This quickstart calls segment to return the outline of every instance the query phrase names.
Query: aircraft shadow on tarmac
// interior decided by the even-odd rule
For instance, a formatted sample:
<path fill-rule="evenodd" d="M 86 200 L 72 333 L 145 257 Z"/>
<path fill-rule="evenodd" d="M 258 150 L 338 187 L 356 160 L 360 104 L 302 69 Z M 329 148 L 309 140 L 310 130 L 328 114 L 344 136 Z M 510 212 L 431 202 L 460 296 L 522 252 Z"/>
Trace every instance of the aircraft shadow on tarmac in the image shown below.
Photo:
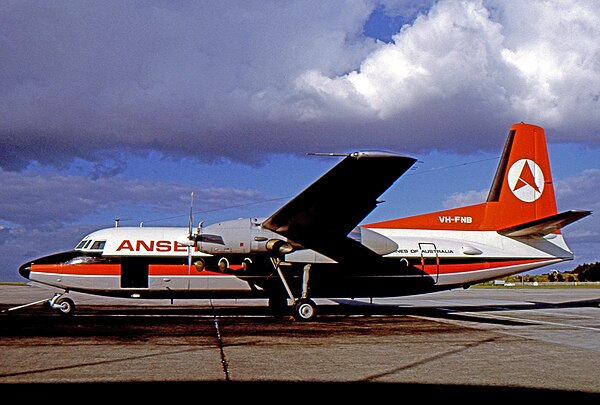
<path fill-rule="evenodd" d="M 330 322 L 350 316 L 417 316 L 516 326 L 535 324 L 535 321 L 520 321 L 508 319 L 481 317 L 474 314 L 480 312 L 530 311 L 531 310 L 600 307 L 600 298 L 552 303 L 531 301 L 509 304 L 505 303 L 488 305 L 423 306 L 409 305 L 395 305 L 371 303 L 349 299 L 332 299 L 333 303 L 323 303 L 319 305 L 319 316 L 316 322 Z M 206 306 L 180 305 L 164 306 L 102 305 L 98 306 L 90 305 L 79 305 L 77 315 L 98 316 L 113 314 L 135 316 L 155 315 L 216 316 L 260 316 L 264 317 L 273 316 L 267 306 L 245 306 L 241 304 L 236 305 Z M 55 315 L 49 308 L 39 306 L 12 313 L 8 316 L 31 315 Z M 277 314 L 286 317 L 287 313 Z M 2 316 L 7 313 L 3 311 Z"/>
<path fill-rule="evenodd" d="M 600 398 L 600 393 L 521 387 L 438 384 L 354 382 L 350 383 L 328 382 L 324 383 L 267 381 L 261 382 L 166 382 L 155 381 L 138 383 L 60 384 L 27 384 L 27 388 L 39 387 L 45 398 L 53 390 L 63 393 L 67 391 L 72 394 L 77 390 L 84 392 L 106 392 L 107 387 L 123 388 L 123 392 L 133 392 L 138 401 L 140 392 L 155 396 L 174 389 L 179 393 L 188 390 L 195 395 L 204 390 L 223 390 L 245 393 L 264 390 L 299 389 L 335 395 L 339 401 L 341 394 L 349 399 L 355 399 L 365 395 L 372 399 L 372 395 L 390 394 L 417 395 L 421 398 L 437 398 L 441 396 L 461 398 L 534 399 L 538 402 L 548 399 L 593 400 Z M 272 316 L 267 306 L 224 305 L 215 307 L 186 305 L 159 306 L 139 305 L 87 305 L 81 304 L 73 322 L 84 322 L 77 330 L 68 329 L 70 322 L 61 322 L 62 317 L 50 309 L 42 306 L 31 308 L 0 316 L 0 335 L 4 333 L 12 337 L 16 329 L 18 336 L 29 334 L 29 326 L 36 318 L 44 326 L 42 336 L 67 335 L 72 337 L 75 333 L 79 336 L 105 334 L 123 339 L 123 329 L 118 323 L 128 324 L 149 323 L 148 328 L 161 324 L 168 335 L 177 333 L 168 323 L 181 323 L 180 316 L 219 317 L 259 317 L 261 323 L 270 324 L 268 318 Z M 391 317 L 418 316 L 513 326 L 532 325 L 535 321 L 520 321 L 508 319 L 478 317 L 476 313 L 584 308 L 599 308 L 600 298 L 556 303 L 538 302 L 520 302 L 512 304 L 436 306 L 373 304 L 363 301 L 340 299 L 319 305 L 320 316 L 316 319 L 316 323 L 330 323 L 332 331 L 339 327 L 334 323 L 358 316 L 376 316 Z M 1 384 L 4 393 L 13 392 L 23 394 L 24 384 Z M 86 322 L 101 323 L 101 328 L 85 327 Z M 132 339 L 144 333 L 138 328 L 133 332 L 129 331 Z M 30 334 L 40 337 L 40 330 L 34 327 Z M 111 315 L 119 315 L 116 319 Z"/>
<path fill-rule="evenodd" d="M 408 315 L 469 321 L 470 322 L 489 323 L 507 325 L 530 325 L 536 321 L 523 322 L 507 319 L 489 318 L 479 317 L 472 314 L 479 312 L 529 311 L 531 310 L 552 309 L 580 308 L 591 307 L 596 308 L 600 307 L 600 298 L 592 299 L 572 301 L 568 301 L 559 303 L 550 303 L 534 301 L 528 301 L 524 303 L 488 305 L 462 305 L 437 307 L 429 306 L 425 307 L 421 306 L 404 306 L 373 304 L 350 300 L 333 300 L 338 303 L 340 308 L 337 312 L 343 313 L 344 312 L 366 315 Z"/>

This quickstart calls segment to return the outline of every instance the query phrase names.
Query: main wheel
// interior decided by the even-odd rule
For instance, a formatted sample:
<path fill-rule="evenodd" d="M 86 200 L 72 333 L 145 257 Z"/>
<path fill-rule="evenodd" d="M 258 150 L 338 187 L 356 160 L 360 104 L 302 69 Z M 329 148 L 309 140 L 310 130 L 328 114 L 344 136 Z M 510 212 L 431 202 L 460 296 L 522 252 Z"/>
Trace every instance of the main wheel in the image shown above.
<path fill-rule="evenodd" d="M 75 304 L 73 300 L 65 297 L 66 298 L 61 298 L 56 301 L 55 307 L 61 315 L 65 316 L 69 316 L 72 315 L 75 309 Z"/>
<path fill-rule="evenodd" d="M 311 321 L 315 319 L 317 314 L 316 306 L 315 302 L 310 299 L 299 299 L 294 303 L 293 312 L 294 318 L 299 321 Z"/>

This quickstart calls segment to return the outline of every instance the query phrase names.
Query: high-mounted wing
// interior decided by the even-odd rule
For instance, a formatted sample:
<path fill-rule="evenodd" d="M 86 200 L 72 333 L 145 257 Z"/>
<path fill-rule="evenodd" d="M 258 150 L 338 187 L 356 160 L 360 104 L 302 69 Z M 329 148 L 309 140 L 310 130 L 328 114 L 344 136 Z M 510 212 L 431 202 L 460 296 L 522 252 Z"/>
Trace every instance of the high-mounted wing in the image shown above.
<path fill-rule="evenodd" d="M 279 234 L 300 245 L 326 255 L 337 261 L 341 261 L 352 256 L 371 255 L 373 252 L 347 236 L 378 204 L 377 198 L 384 192 L 415 163 L 416 159 L 388 152 L 372 151 L 351 153 L 325 174 L 262 223 L 263 227 Z"/>

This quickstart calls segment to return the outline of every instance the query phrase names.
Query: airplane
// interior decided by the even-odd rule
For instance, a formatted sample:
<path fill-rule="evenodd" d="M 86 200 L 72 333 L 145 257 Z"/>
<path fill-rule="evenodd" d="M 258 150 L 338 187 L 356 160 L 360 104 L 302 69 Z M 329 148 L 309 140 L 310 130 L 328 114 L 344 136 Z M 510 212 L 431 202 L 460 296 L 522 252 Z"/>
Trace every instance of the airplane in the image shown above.
<path fill-rule="evenodd" d="M 347 154 L 331 169 L 267 218 L 242 218 L 193 228 L 191 207 L 189 227 L 114 227 L 97 230 L 84 237 L 74 249 L 29 261 L 18 268 L 21 277 L 54 289 L 54 297 L 44 301 L 63 315 L 71 315 L 76 307 L 74 301 L 65 295 L 71 291 L 106 296 L 140 298 L 266 298 L 274 314 L 291 313 L 298 322 L 317 319 L 318 308 L 314 298 L 365 298 L 405 296 L 461 288 L 573 259 L 573 255 L 561 232 L 561 228 L 589 215 L 592 211 L 570 210 L 558 214 L 544 130 L 536 125 L 517 123 L 511 127 L 486 201 L 479 204 L 413 216 L 359 225 L 381 202 L 377 199 L 416 162 L 414 158 L 386 151 L 367 150 Z"/>

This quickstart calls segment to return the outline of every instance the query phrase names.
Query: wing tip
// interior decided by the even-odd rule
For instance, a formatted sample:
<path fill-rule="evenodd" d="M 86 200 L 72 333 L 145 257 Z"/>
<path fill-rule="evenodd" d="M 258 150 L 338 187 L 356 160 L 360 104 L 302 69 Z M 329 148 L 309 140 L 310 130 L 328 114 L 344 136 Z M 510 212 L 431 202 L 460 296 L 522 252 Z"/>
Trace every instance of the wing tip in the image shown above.
<path fill-rule="evenodd" d="M 349 156 L 357 159 L 366 158 L 396 158 L 411 159 L 416 160 L 414 158 L 396 153 L 382 150 L 366 150 L 362 151 L 357 151 L 350 154 Z"/>

